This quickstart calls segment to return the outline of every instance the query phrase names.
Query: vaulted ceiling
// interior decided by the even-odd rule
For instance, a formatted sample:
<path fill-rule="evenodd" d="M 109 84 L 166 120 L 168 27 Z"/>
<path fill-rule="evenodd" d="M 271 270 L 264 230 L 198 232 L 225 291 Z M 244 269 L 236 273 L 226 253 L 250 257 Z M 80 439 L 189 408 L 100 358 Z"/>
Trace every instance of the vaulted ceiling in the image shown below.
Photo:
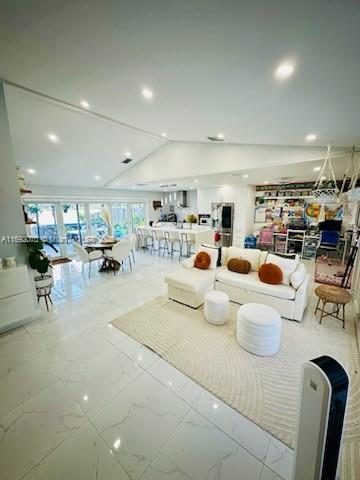
<path fill-rule="evenodd" d="M 210 0 L 179 1 L 175 0 L 157 0 L 145 2 L 81 0 L 33 0 L 29 2 L 2 0 L 0 10 L 0 78 L 54 98 L 49 102 L 36 97 L 26 99 L 24 94 L 8 90 L 9 110 L 16 154 L 22 163 L 31 164 L 45 172 L 40 183 L 51 181 L 93 184 L 94 175 L 100 175 L 102 184 L 122 173 L 121 158 L 126 150 L 134 151 L 134 160 L 140 160 L 165 143 L 160 133 L 166 132 L 169 140 L 204 142 L 207 136 L 222 132 L 228 143 L 284 145 L 306 145 L 305 136 L 312 131 L 318 135 L 313 145 L 324 145 L 330 140 L 337 146 L 360 144 L 360 28 L 360 9 L 357 1 L 336 2 L 327 0 L 292 2 L 285 0 L 268 1 Z M 127 127 L 58 106 L 55 99 L 79 106 L 82 99 L 89 103 L 90 111 L 109 117 Z M 274 70 L 284 60 L 294 65 L 294 74 L 285 82 L 274 77 Z M 55 149 L 44 142 L 44 134 L 57 128 L 61 142 Z M 140 93 L 145 87 L 153 91 L 153 99 L 145 99 Z M 62 170 L 74 167 L 75 176 L 64 178 Z M 89 171 L 89 180 L 83 176 L 87 166 Z"/>

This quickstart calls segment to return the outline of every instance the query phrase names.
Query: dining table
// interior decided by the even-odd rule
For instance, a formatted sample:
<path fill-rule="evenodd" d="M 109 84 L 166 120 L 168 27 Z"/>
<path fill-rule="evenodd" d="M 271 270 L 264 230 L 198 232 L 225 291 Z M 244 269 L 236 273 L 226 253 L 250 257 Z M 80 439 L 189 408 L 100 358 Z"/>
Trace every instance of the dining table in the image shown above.
<path fill-rule="evenodd" d="M 102 251 L 103 254 L 105 250 L 110 249 L 111 251 L 112 247 L 119 241 L 113 241 L 111 242 L 87 242 L 83 243 L 83 247 L 88 251 L 94 250 L 98 250 Z M 99 272 L 107 272 L 114 269 L 109 265 L 104 256 Z M 120 266 L 116 268 L 117 270 Z"/>

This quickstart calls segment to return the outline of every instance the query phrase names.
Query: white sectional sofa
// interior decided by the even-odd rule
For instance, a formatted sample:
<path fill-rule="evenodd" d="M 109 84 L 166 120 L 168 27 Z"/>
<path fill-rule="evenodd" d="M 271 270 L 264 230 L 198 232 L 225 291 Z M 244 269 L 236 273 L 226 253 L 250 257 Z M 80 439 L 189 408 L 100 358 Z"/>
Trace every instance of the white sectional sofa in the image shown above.
<path fill-rule="evenodd" d="M 288 285 L 270 285 L 259 280 L 258 271 L 262 263 L 266 263 L 267 253 L 253 249 L 244 249 L 237 247 L 222 248 L 221 266 L 213 270 L 200 270 L 196 268 L 191 268 L 191 261 L 186 260 L 180 269 L 166 276 L 165 280 L 168 286 L 168 297 L 197 309 L 202 304 L 205 293 L 214 289 L 222 291 L 228 294 L 231 301 L 239 304 L 252 303 L 261 303 L 275 308 L 282 317 L 293 320 L 301 321 L 307 304 L 307 293 L 309 281 L 309 276 L 305 271 L 304 265 L 300 262 L 295 272 L 294 281 Z M 252 270 L 249 274 L 243 274 L 229 271 L 226 266 L 229 258 L 245 258 L 250 261 Z"/>

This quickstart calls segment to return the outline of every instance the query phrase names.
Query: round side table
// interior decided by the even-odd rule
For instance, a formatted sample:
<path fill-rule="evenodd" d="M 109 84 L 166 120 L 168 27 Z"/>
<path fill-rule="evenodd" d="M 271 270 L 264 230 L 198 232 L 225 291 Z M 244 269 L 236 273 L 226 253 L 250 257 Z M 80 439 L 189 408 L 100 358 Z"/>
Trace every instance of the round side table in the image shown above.
<path fill-rule="evenodd" d="M 318 298 L 317 305 L 315 311 L 315 315 L 319 310 L 321 314 L 319 322 L 321 325 L 323 317 L 330 316 L 339 320 L 343 322 L 343 328 L 345 328 L 345 308 L 346 304 L 350 302 L 352 297 L 348 290 L 336 286 L 328 285 L 321 285 L 315 288 L 315 293 Z M 332 311 L 326 311 L 326 307 L 327 303 L 333 304 Z M 320 307 L 320 301 L 322 301 L 322 307 Z M 342 317 L 341 314 L 341 309 L 342 311 Z"/>

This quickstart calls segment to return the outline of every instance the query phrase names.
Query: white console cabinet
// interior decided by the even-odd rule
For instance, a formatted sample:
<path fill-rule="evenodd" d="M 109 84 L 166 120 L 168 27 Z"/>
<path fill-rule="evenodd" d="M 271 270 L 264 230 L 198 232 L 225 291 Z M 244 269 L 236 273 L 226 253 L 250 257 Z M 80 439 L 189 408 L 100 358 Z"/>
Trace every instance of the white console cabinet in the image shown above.
<path fill-rule="evenodd" d="M 26 265 L 20 265 L 16 267 L 0 270 L 0 333 L 11 329 L 32 320 L 36 312 L 35 308 L 33 288 L 30 278 L 29 271 Z"/>

